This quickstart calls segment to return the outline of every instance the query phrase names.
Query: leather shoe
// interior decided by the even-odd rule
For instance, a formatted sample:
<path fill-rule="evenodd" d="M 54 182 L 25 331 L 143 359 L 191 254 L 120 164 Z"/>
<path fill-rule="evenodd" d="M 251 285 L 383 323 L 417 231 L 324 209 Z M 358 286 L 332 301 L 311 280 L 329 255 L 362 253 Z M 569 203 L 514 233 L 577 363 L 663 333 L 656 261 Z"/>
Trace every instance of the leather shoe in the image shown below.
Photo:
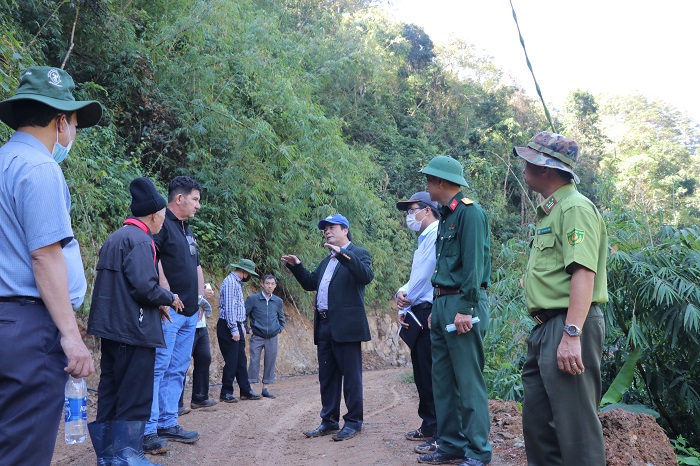
<path fill-rule="evenodd" d="M 188 408 L 184 406 L 178 408 L 178 417 L 183 416 L 191 412 L 191 408 Z"/>
<path fill-rule="evenodd" d="M 246 394 L 242 393 L 241 392 L 240 399 L 243 400 L 258 400 L 262 399 L 261 395 L 256 394 L 252 391 L 251 391 Z"/>
<path fill-rule="evenodd" d="M 438 450 L 433 453 L 418 456 L 418 463 L 435 464 L 459 464 L 463 462 L 465 458 L 452 455 L 447 453 L 440 450 Z"/>
<path fill-rule="evenodd" d="M 322 424 L 315 429 L 310 431 L 304 432 L 304 435 L 309 438 L 323 436 L 338 432 L 339 426 L 337 423 L 333 424 Z"/>
<path fill-rule="evenodd" d="M 275 397 L 276 396 L 272 394 L 265 388 L 264 388 L 261 393 L 262 396 L 267 398 L 274 399 Z"/>
<path fill-rule="evenodd" d="M 484 461 L 472 458 L 465 458 L 467 459 L 458 465 L 461 466 L 484 466 L 488 465 L 491 461 Z"/>
<path fill-rule="evenodd" d="M 220 397 L 220 401 L 226 402 L 229 403 L 235 403 L 239 401 L 239 399 L 232 394 L 222 394 Z"/>
<path fill-rule="evenodd" d="M 169 441 L 175 441 L 188 444 L 195 443 L 201 436 L 195 431 L 189 431 L 182 429 L 182 427 L 178 425 L 174 426 L 169 428 L 158 428 L 157 431 L 158 437 L 165 439 Z"/>
<path fill-rule="evenodd" d="M 207 400 L 199 401 L 192 401 L 191 404 L 191 408 L 193 409 L 197 409 L 214 406 L 218 403 L 218 401 L 213 399 L 205 399 Z"/>
<path fill-rule="evenodd" d="M 341 431 L 331 438 L 335 441 L 341 441 L 349 439 L 355 436 L 360 433 L 360 429 L 354 429 L 347 426 L 344 426 Z"/>

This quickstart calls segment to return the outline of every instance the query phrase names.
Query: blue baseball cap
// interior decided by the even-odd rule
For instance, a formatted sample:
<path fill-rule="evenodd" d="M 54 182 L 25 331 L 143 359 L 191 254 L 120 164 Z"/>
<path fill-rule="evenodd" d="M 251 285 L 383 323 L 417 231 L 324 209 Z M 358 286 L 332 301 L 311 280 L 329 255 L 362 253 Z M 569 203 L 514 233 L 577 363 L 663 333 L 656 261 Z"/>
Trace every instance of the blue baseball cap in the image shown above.
<path fill-rule="evenodd" d="M 349 229 L 350 227 L 349 222 L 346 217 L 340 214 L 333 214 L 318 222 L 318 230 L 324 230 L 327 224 L 335 224 L 344 226 Z"/>

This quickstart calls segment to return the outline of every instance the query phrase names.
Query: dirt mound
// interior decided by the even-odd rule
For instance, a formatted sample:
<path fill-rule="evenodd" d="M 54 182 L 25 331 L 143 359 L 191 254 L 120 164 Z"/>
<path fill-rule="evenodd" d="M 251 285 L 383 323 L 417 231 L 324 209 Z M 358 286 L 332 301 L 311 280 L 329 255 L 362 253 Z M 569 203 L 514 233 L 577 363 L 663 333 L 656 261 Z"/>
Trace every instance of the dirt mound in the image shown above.
<path fill-rule="evenodd" d="M 605 442 L 607 466 L 674 466 L 678 464 L 675 455 L 668 438 L 662 429 L 650 415 L 637 414 L 619 409 L 614 409 L 608 412 L 598 414 L 603 426 Z"/>

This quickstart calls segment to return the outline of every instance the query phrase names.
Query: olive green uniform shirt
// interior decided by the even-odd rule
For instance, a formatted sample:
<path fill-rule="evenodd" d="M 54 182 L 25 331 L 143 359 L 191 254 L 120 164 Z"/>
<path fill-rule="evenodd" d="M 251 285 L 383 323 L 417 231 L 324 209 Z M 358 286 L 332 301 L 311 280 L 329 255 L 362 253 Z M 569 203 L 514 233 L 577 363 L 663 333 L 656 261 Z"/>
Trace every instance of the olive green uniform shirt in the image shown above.
<path fill-rule="evenodd" d="M 479 300 L 479 290 L 490 285 L 491 262 L 490 247 L 490 233 L 486 215 L 481 206 L 467 199 L 460 191 L 448 204 L 442 207 L 436 242 L 436 268 L 432 277 L 432 283 L 435 287 L 454 288 L 461 290 L 458 308 L 459 313 L 471 315 Z"/>
<path fill-rule="evenodd" d="M 568 309 L 571 279 L 571 264 L 576 263 L 594 272 L 595 276 L 592 303 L 608 303 L 606 264 L 607 256 L 607 232 L 602 217 L 592 202 L 575 189 L 574 184 L 568 184 L 558 189 L 537 208 L 537 219 L 535 235 L 532 240 L 529 261 L 526 271 L 525 288 L 527 310 L 531 313 L 544 309 Z"/>

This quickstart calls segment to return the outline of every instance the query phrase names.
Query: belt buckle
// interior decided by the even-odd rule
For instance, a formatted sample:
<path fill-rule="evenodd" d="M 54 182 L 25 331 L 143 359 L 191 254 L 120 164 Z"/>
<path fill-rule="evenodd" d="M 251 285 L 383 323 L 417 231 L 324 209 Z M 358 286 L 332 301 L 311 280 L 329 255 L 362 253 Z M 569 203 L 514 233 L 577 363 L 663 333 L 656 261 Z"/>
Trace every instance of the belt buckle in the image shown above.
<path fill-rule="evenodd" d="M 538 325 L 542 325 L 544 322 L 539 315 L 535 315 L 531 317 L 533 318 L 533 319 Z"/>
<path fill-rule="evenodd" d="M 436 297 L 440 297 L 443 294 L 441 288 L 437 287 L 436 290 Z"/>

